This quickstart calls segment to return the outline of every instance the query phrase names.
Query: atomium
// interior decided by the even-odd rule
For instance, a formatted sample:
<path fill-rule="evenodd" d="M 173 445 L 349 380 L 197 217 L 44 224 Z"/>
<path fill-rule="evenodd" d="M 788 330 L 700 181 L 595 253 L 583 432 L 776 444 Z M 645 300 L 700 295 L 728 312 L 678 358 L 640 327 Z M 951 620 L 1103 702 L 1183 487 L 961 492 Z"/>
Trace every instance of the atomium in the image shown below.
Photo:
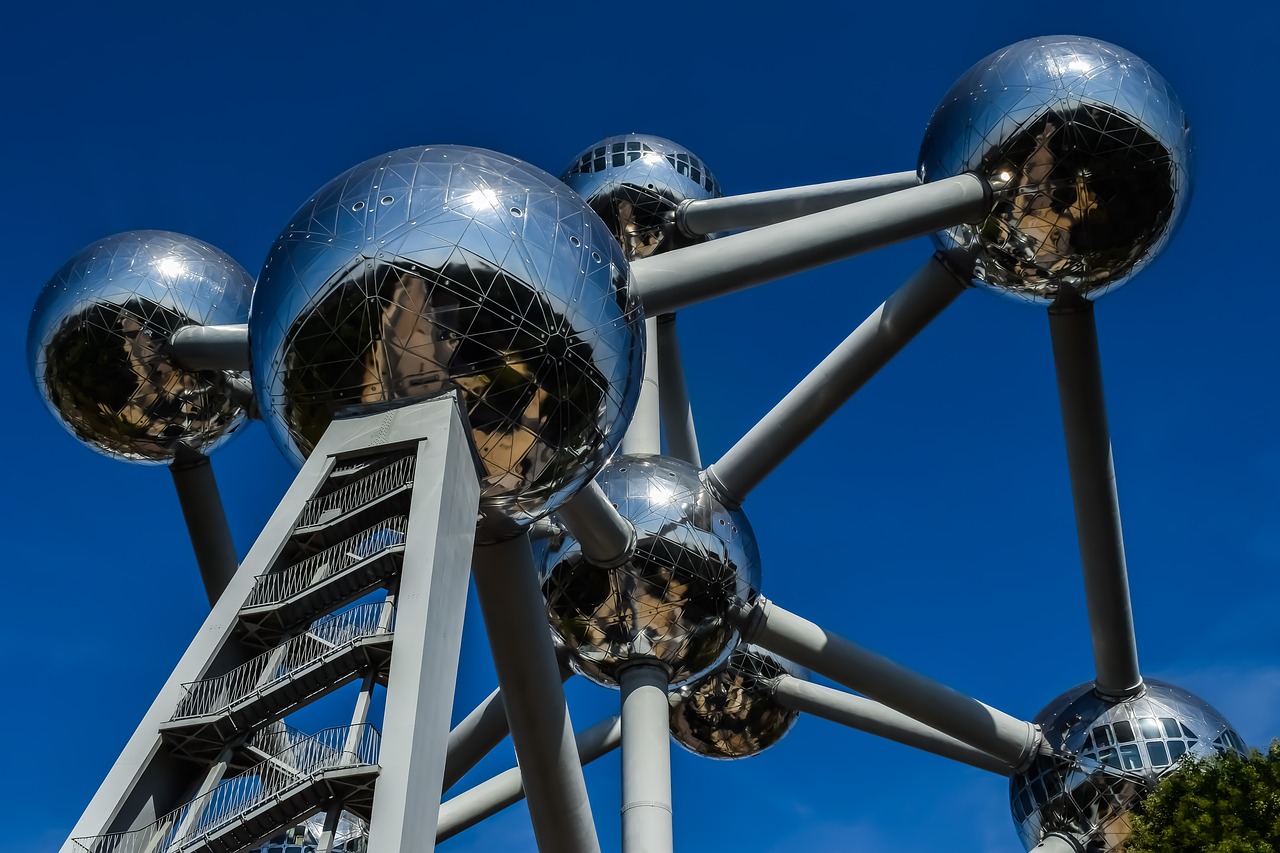
<path fill-rule="evenodd" d="M 671 735 L 676 743 L 697 755 L 720 759 L 736 759 L 757 755 L 780 741 L 792 729 L 800 714 L 777 703 L 773 697 L 772 684 L 781 676 L 806 677 L 802 669 L 765 650 L 750 644 L 738 644 L 721 668 L 669 694 Z"/>
<path fill-rule="evenodd" d="M 684 234 L 677 224 L 677 210 L 682 202 L 720 197 L 721 191 L 719 184 L 704 163 L 682 146 L 660 137 L 638 134 L 607 137 L 584 151 L 562 172 L 561 179 L 583 197 L 609 228 L 629 260 L 650 256 L 706 240 Z"/>
<path fill-rule="evenodd" d="M 231 371 L 187 370 L 175 362 L 168 350 L 169 336 L 182 327 L 245 322 L 253 280 L 233 259 L 209 244 L 180 234 L 162 231 L 132 231 L 104 238 L 77 252 L 46 284 L 35 305 L 28 334 L 28 363 L 39 393 L 63 426 L 86 445 L 110 457 L 141 463 L 172 462 L 180 446 L 206 453 L 222 445 L 244 422 L 245 410 L 232 399 L 231 385 L 240 375 Z"/>
<path fill-rule="evenodd" d="M 1070 35 L 1028 39 L 991 54 L 961 77 L 936 109 L 926 130 L 919 157 L 919 176 L 925 182 L 970 171 L 989 181 L 994 191 L 994 208 L 981 224 L 956 226 L 934 237 L 940 249 L 965 255 L 976 283 L 1019 298 L 1047 304 L 1067 289 L 1092 300 L 1121 285 L 1148 263 L 1169 240 L 1186 210 L 1192 190 L 1193 166 L 1189 124 L 1176 94 L 1150 65 L 1127 51 L 1104 42 Z"/>
<path fill-rule="evenodd" d="M 1188 756 L 1206 757 L 1225 752 L 1247 755 L 1247 747 L 1223 716 L 1204 701 L 1177 686 L 1147 678 L 1143 692 L 1135 698 L 1115 702 L 1098 697 L 1091 683 L 1079 685 L 1050 702 L 1035 718 L 1053 755 L 1039 755 L 1030 766 L 1010 779 L 1011 811 L 1024 847 L 1029 851 L 1053 831 L 1070 834 L 1084 844 L 1086 853 L 1118 853 L 1129 834 L 1131 810 Z"/>
<path fill-rule="evenodd" d="M 727 617 L 731 606 L 751 600 L 760 587 L 760 559 L 752 530 L 743 512 L 724 507 L 701 482 L 698 469 L 680 460 L 651 455 L 617 457 L 595 479 L 619 513 L 636 527 L 635 555 L 615 568 L 592 566 L 567 531 L 539 532 L 547 540 L 538 546 L 547 610 L 556 641 L 563 647 L 573 668 L 597 683 L 616 686 L 620 664 L 633 660 L 659 660 L 671 669 L 671 684 L 676 687 L 704 673 L 723 661 L 737 641 L 737 632 Z"/>
<path fill-rule="evenodd" d="M 362 163 L 329 182 L 299 209 L 272 246 L 257 283 L 249 323 L 255 388 L 267 427 L 282 450 L 300 464 L 338 411 L 366 405 L 421 399 L 456 389 L 462 396 L 477 453 L 483 464 L 481 542 L 509 538 L 579 489 L 615 450 L 637 400 L 644 345 L 640 306 L 628 285 L 628 263 L 600 221 L 577 195 L 546 173 L 506 155 L 457 145 L 400 149 Z"/>

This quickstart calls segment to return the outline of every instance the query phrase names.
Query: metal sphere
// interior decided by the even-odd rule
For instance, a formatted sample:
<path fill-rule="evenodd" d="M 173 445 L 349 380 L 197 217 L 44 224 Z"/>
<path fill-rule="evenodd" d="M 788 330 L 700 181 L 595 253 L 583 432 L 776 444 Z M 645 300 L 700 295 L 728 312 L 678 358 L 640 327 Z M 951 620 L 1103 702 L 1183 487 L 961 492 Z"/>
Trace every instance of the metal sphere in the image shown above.
<path fill-rule="evenodd" d="M 1120 850 L 1130 831 L 1130 810 L 1166 776 L 1175 771 L 1184 755 L 1206 756 L 1229 751 L 1245 756 L 1248 748 L 1223 716 L 1203 700 L 1174 685 L 1148 678 L 1142 695 L 1119 703 L 1098 697 L 1091 682 L 1078 686 L 1055 699 L 1035 717 L 1054 755 L 1038 755 L 1030 767 L 1012 777 L 1010 791 L 1012 814 L 1023 844 L 1030 851 L 1054 830 L 1077 838 L 1088 853 L 1109 853 Z"/>
<path fill-rule="evenodd" d="M 966 172 L 977 173 L 994 187 L 994 209 L 981 224 L 957 226 L 934 236 L 939 249 L 959 256 L 976 283 L 1024 300 L 1046 304 L 1068 290 L 1092 300 L 1119 286 L 1152 260 L 1170 238 L 1184 214 L 1193 189 L 1191 133 L 1181 103 L 1166 81 L 1146 62 L 1119 47 L 1093 39 L 1053 35 L 1019 42 L 985 58 L 960 78 L 934 112 L 924 136 L 918 165 L 921 181 L 932 181 Z"/>
<path fill-rule="evenodd" d="M 80 250 L 46 283 L 37 300 L 27 333 L 28 364 L 38 391 L 58 420 L 81 442 L 110 457 L 141 463 L 171 462 L 181 445 L 207 454 L 239 428 L 246 418 L 243 408 L 232 401 L 228 384 L 242 378 L 237 373 L 222 371 L 188 371 L 175 364 L 168 351 L 169 335 L 183 326 L 244 323 L 254 282 L 247 272 L 221 250 L 194 238 L 166 231 L 132 231 L 104 238 Z"/>
<path fill-rule="evenodd" d="M 643 365 L 643 319 L 624 256 L 598 218 L 577 195 L 545 172 L 506 155 L 458 145 L 400 149 L 357 165 L 325 185 L 301 207 L 274 243 L 259 279 L 249 320 L 255 388 L 267 427 L 282 450 L 300 464 L 338 411 L 349 407 L 423 399 L 455 389 L 467 412 L 474 445 L 482 465 L 479 539 L 483 543 L 510 538 L 579 489 L 615 450 L 635 408 Z"/>
<path fill-rule="evenodd" d="M 723 667 L 669 694 L 671 735 L 678 744 L 696 754 L 716 759 L 736 759 L 756 755 L 780 741 L 796 723 L 799 713 L 776 703 L 771 685 L 781 676 L 807 677 L 802 669 L 757 646 L 741 643 L 732 651 Z"/>
<path fill-rule="evenodd" d="M 701 482 L 698 469 L 680 460 L 654 455 L 632 455 L 613 459 L 595 480 L 636 531 L 636 550 L 630 559 L 616 568 L 600 568 L 585 560 L 575 539 L 559 529 L 537 543 L 549 620 L 558 644 L 564 648 L 574 669 L 599 684 L 616 687 L 619 665 L 630 660 L 659 660 L 672 670 L 671 683 L 676 686 L 702 675 L 723 661 L 739 638 L 727 616 L 734 603 L 753 599 L 760 585 L 760 561 L 754 535 L 745 515 L 722 505 Z"/>
<path fill-rule="evenodd" d="M 676 210 L 682 201 L 715 198 L 721 195 L 719 184 L 701 161 L 684 147 L 660 137 L 636 134 L 609 137 L 583 151 L 564 171 L 560 179 L 583 197 L 611 231 L 630 261 L 704 241 L 707 237 L 690 237 L 681 232 L 676 223 Z"/>

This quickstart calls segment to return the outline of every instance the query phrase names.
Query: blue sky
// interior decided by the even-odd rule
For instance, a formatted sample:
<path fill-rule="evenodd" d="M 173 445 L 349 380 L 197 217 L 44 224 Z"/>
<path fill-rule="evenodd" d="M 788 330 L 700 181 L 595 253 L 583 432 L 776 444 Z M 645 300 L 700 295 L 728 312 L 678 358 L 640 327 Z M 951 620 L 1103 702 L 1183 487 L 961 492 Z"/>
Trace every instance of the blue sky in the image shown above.
<path fill-rule="evenodd" d="M 173 229 L 214 243 L 255 273 L 278 229 L 315 188 L 356 162 L 403 145 L 450 142 L 494 148 L 557 173 L 579 150 L 608 134 L 635 131 L 670 137 L 699 154 L 731 194 L 913 168 L 925 121 L 955 78 L 990 51 L 1025 37 L 1069 31 L 1123 44 L 1156 66 L 1180 93 L 1197 133 L 1198 186 L 1182 231 L 1152 267 L 1099 304 L 1097 314 L 1143 670 L 1201 693 L 1258 746 L 1280 734 L 1280 413 L 1275 390 L 1277 291 L 1268 261 L 1274 90 L 1266 68 L 1279 22 L 1274 11 L 1238 4 L 1035 4 L 983 7 L 930 3 L 857 9 L 798 4 L 598 5 L 470 4 L 317 4 L 45 4 L 8 15 L 9 43 L 0 61 L 6 92 L 7 203 L 0 210 L 9 268 L 0 380 L 10 390 L 3 519 L 11 613 L 1 629 L 10 664 L 0 695 L 10 721 L 0 792 L 12 815 L 0 848 L 27 851 L 57 848 L 208 610 L 167 473 L 106 460 L 75 444 L 43 410 L 29 382 L 23 349 L 29 312 L 40 287 L 66 258 L 93 239 L 132 228 Z M 760 540 L 766 594 L 781 605 L 1010 713 L 1028 718 L 1060 692 L 1091 677 L 1092 665 L 1046 320 L 1040 309 L 968 292 L 751 496 L 745 507 Z M 755 759 L 725 765 L 674 751 L 677 846 L 701 850 L 1017 851 L 1003 780 L 815 719 L 803 719 L 784 743 Z M 682 341 L 704 461 L 713 461 L 923 261 L 931 249 L 921 240 L 682 311 Z M 259 425 L 227 445 L 214 459 L 238 547 L 246 551 L 292 474 Z M 526 812 L 517 806 L 441 850 L 533 849 Z M 494 685 L 476 608 L 469 614 L 457 708 L 464 713 Z M 617 755 L 587 770 L 604 849 L 617 850 Z M 617 694 L 581 683 L 569 689 L 579 729 L 616 710 Z M 472 778 L 510 765 L 506 746 Z"/>

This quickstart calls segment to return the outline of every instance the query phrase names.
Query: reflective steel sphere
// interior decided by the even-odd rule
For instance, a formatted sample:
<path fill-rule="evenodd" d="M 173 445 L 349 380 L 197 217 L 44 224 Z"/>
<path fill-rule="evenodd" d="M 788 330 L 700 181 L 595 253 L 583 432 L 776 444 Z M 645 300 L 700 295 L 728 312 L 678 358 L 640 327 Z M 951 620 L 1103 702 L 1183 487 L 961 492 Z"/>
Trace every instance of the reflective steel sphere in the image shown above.
<path fill-rule="evenodd" d="M 707 237 L 688 237 L 676 225 L 676 209 L 682 201 L 720 197 L 720 186 L 704 164 L 687 149 L 660 137 L 636 134 L 609 137 L 584 151 L 566 168 L 561 179 L 582 196 L 606 224 L 630 260 L 705 241 Z"/>
<path fill-rule="evenodd" d="M 1147 678 L 1143 695 L 1118 703 L 1099 698 L 1091 683 L 1081 685 L 1056 698 L 1035 717 L 1055 755 L 1037 757 L 1028 769 L 1012 777 L 1010 790 L 1012 814 L 1023 844 L 1030 851 L 1054 830 L 1075 836 L 1089 853 L 1119 852 L 1130 831 L 1129 814 L 1141 798 L 1155 788 L 1161 778 L 1175 771 L 1184 755 L 1206 756 L 1229 750 L 1246 756 L 1247 747 L 1221 714 L 1199 698 L 1171 684 Z"/>
<path fill-rule="evenodd" d="M 637 544 L 634 556 L 619 567 L 604 570 L 583 558 L 578 543 L 564 531 L 534 531 L 546 538 L 536 543 L 535 553 L 542 561 L 543 588 L 551 627 L 575 669 L 597 683 L 615 687 L 619 664 L 632 659 L 658 659 L 671 668 L 673 686 L 697 677 L 723 661 L 739 637 L 726 616 L 734 602 L 751 600 L 760 586 L 760 562 L 754 535 L 743 513 L 722 506 L 701 483 L 698 469 L 684 462 L 656 455 L 619 456 L 595 477 L 607 496 L 636 528 Z"/>
<path fill-rule="evenodd" d="M 230 397 L 227 384 L 240 374 L 220 371 L 188 371 L 176 365 L 168 352 L 169 335 L 183 326 L 243 323 L 247 318 L 253 282 L 249 274 L 225 253 L 195 238 L 165 231 L 134 231 L 96 241 L 76 254 L 50 279 L 38 297 L 28 331 L 28 363 L 38 391 L 57 418 L 77 439 L 107 456 L 142 463 L 172 462 L 180 444 L 207 453 L 221 444 L 244 422 L 245 413 Z"/>
<path fill-rule="evenodd" d="M 994 209 L 981 224 L 957 226 L 934 237 L 942 251 L 958 251 L 975 282 L 1032 302 L 1048 303 L 1067 288 L 1091 300 L 1120 285 L 1153 259 L 1175 230 L 1186 209 L 1192 189 L 1192 148 L 1189 126 L 1181 104 L 1165 80 L 1147 63 L 1116 45 L 1071 35 L 1028 39 L 996 52 L 972 67 L 953 87 L 931 117 L 921 148 L 918 173 L 927 182 L 971 171 L 986 179 L 995 190 Z"/>
<path fill-rule="evenodd" d="M 781 740 L 794 725 L 800 713 L 779 705 L 773 698 L 772 683 L 783 675 L 807 677 L 803 670 L 763 649 L 749 644 L 740 644 L 732 651 L 723 667 L 669 694 L 671 734 L 677 743 L 696 754 L 719 759 L 744 758 L 758 754 Z"/>
<path fill-rule="evenodd" d="M 508 539 L 581 487 L 614 451 L 637 403 L 644 348 L 642 315 L 621 250 L 582 199 L 548 174 L 506 155 L 458 145 L 405 148 L 362 163 L 329 182 L 301 207 L 273 245 L 255 290 L 250 320 L 254 384 L 265 420 L 277 444 L 298 463 L 309 453 L 337 412 L 364 404 L 418 400 L 456 389 L 466 409 L 475 447 L 482 464 L 480 542 Z"/>

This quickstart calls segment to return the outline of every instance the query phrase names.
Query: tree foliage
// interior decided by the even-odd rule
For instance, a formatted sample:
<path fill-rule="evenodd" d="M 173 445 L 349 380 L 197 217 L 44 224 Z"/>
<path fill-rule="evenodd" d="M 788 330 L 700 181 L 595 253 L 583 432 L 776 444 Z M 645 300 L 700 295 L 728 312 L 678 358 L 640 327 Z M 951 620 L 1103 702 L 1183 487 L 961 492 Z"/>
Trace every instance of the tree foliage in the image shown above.
<path fill-rule="evenodd" d="M 1266 754 L 1255 750 L 1247 759 L 1231 753 L 1208 759 L 1193 760 L 1165 779 L 1143 803 L 1133 817 L 1133 831 L 1124 849 L 1130 853 L 1280 853 L 1280 740 L 1276 740 Z"/>

